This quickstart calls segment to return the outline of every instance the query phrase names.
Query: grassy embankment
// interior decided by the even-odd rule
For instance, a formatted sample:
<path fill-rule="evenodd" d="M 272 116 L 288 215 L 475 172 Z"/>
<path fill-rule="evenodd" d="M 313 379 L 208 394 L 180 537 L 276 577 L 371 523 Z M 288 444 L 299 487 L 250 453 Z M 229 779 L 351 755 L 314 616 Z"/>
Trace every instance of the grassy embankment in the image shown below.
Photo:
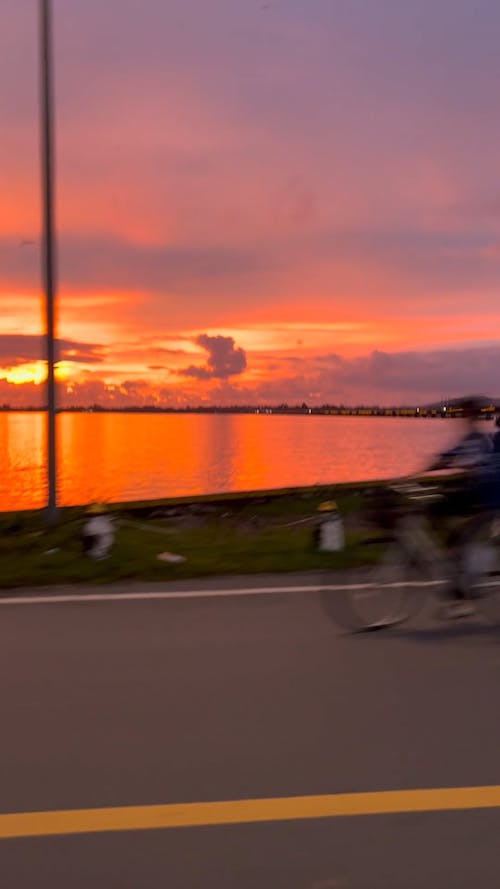
<path fill-rule="evenodd" d="M 362 557 L 359 542 L 363 534 L 351 519 L 359 505 L 362 486 L 358 484 L 219 496 L 173 499 L 144 503 L 114 504 L 109 507 L 116 524 L 116 538 L 111 554 L 106 560 L 96 563 L 83 554 L 81 538 L 85 515 L 85 508 L 70 508 L 61 510 L 59 522 L 52 529 L 45 526 L 42 513 L 32 511 L 0 514 L 0 589 L 71 583 L 106 583 L 119 580 L 163 581 L 214 575 L 307 570 L 327 567 L 349 568 L 359 564 Z M 344 551 L 337 553 L 320 553 L 315 548 L 314 529 L 319 520 L 318 505 L 328 499 L 335 499 L 344 519 L 347 541 Z M 174 564 L 158 560 L 158 555 L 166 551 L 181 555 L 186 561 Z"/>

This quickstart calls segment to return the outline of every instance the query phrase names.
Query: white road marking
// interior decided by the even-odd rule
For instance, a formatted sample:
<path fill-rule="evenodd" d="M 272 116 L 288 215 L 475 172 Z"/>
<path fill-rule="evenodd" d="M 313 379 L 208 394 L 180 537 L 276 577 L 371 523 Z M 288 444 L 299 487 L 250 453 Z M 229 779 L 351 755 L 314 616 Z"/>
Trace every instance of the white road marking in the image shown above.
<path fill-rule="evenodd" d="M 0 598 L 0 605 L 25 605 L 131 601 L 173 599 L 210 598 L 219 598 L 294 593 L 315 593 L 325 590 L 338 591 L 346 591 L 367 590 L 375 587 L 370 583 L 346 584 L 319 584 L 314 585 L 265 587 L 220 589 L 208 590 L 204 589 L 160 591 L 151 591 L 119 593 L 88 593 L 32 595 L 11 595 Z M 430 581 L 414 581 L 383 584 L 377 584 L 375 588 L 404 586 L 411 587 L 433 587 L 441 585 L 445 582 L 437 579 Z"/>

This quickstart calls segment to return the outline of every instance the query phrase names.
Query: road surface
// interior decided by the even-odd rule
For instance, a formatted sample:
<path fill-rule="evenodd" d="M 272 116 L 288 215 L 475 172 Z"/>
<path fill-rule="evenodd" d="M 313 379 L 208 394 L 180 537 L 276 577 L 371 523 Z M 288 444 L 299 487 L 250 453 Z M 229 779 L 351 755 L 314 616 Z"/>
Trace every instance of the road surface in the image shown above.
<path fill-rule="evenodd" d="M 11 889 L 89 889 L 315 889 L 450 889 L 500 886 L 500 792 L 499 637 L 478 621 L 442 626 L 425 617 L 416 626 L 372 636 L 342 636 L 325 616 L 315 591 L 255 595 L 0 605 L 0 837 L 0 884 Z M 98 832 L 6 837 L 7 814 L 26 813 L 23 826 L 50 823 L 37 814 L 72 810 L 74 823 L 98 825 L 102 808 L 110 808 L 108 825 L 94 827 Z M 250 823 L 238 823 L 238 808 L 216 808 L 224 823 L 212 825 L 202 802 L 250 801 Z M 318 818 L 322 806 L 355 795 L 362 813 L 350 818 L 338 813 Z M 185 817 L 190 826 L 159 828 L 160 816 L 172 819 L 176 803 L 194 803 Z M 456 811 L 440 811 L 440 791 L 456 787 Z M 373 814 L 385 806 L 383 791 L 400 791 L 392 814 Z M 496 788 L 491 808 L 471 808 L 466 800 L 484 802 L 485 787 Z M 420 788 L 432 790 L 420 812 L 410 791 Z M 148 829 L 117 830 L 124 813 L 134 824 Z M 264 821 L 268 799 L 278 800 L 269 821 Z M 222 591 L 223 584 L 212 581 L 207 587 Z"/>

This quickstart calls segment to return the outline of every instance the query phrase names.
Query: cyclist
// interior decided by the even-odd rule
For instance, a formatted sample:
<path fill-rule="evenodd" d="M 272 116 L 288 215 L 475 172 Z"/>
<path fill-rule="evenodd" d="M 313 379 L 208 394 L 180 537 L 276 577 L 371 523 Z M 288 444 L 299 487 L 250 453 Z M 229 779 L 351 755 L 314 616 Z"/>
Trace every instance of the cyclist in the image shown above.
<path fill-rule="evenodd" d="M 463 434 L 455 446 L 444 452 L 428 467 L 428 472 L 449 468 L 463 469 L 464 473 L 457 488 L 445 494 L 442 500 L 437 503 L 433 513 L 435 519 L 447 519 L 460 517 L 464 520 L 458 528 L 453 528 L 449 534 L 448 541 L 451 558 L 451 582 L 446 595 L 447 600 L 439 611 L 443 618 L 458 618 L 468 616 L 475 611 L 467 595 L 465 560 L 468 537 L 484 519 L 486 511 L 490 506 L 485 500 L 485 473 L 493 447 L 491 437 L 478 429 L 477 424 L 481 409 L 481 401 L 476 398 L 465 398 L 459 403 L 465 427 Z"/>

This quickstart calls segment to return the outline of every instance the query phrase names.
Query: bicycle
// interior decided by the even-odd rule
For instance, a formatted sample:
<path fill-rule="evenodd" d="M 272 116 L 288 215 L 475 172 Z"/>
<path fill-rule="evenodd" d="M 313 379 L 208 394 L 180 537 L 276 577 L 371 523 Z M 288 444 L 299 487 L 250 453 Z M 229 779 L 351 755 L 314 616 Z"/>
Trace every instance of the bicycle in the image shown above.
<path fill-rule="evenodd" d="M 438 486 L 405 480 L 377 491 L 375 503 L 362 511 L 367 523 L 378 528 L 380 533 L 361 540 L 363 566 L 356 572 L 350 583 L 343 584 L 335 583 L 335 570 L 324 571 L 320 589 L 323 608 L 334 621 L 345 629 L 356 632 L 376 631 L 396 626 L 415 617 L 422 609 L 431 591 L 440 602 L 449 601 L 445 594 L 452 573 L 450 563 L 457 555 L 435 537 L 428 509 L 443 496 Z M 500 516 L 498 512 L 479 510 L 464 522 L 464 537 L 460 554 L 460 580 L 465 599 L 471 601 L 493 625 L 500 626 Z"/>

